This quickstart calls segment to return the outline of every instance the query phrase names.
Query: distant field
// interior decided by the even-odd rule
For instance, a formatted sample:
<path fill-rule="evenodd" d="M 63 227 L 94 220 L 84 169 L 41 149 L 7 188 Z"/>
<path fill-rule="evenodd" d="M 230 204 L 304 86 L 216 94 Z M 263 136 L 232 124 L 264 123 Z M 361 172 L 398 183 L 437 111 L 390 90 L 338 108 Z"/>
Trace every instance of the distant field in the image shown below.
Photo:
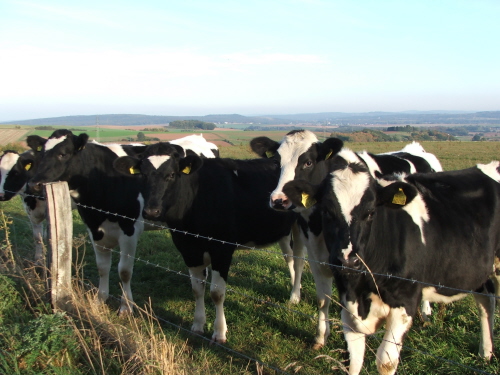
<path fill-rule="evenodd" d="M 225 157 L 242 158 L 256 157 L 249 149 L 249 141 L 255 137 L 264 135 L 275 140 L 280 140 L 288 131 L 247 131 L 231 129 L 219 129 L 212 131 L 197 131 L 189 132 L 173 129 L 168 132 L 151 132 L 142 130 L 146 127 L 120 126 L 108 126 L 96 128 L 97 127 L 75 127 L 72 131 L 76 134 L 86 132 L 92 140 L 103 142 L 123 142 L 128 139 L 136 140 L 139 132 L 143 132 L 147 137 L 160 139 L 166 141 L 182 137 L 191 134 L 198 134 L 202 133 L 207 140 L 216 144 L 221 148 L 221 156 Z M 445 170 L 459 169 L 469 167 L 479 163 L 486 163 L 492 160 L 500 160 L 500 142 L 420 142 L 427 151 L 433 153 L 439 158 Z M 19 129 L 0 125 L 0 146 L 13 142 L 24 142 L 28 134 L 34 134 L 44 137 L 49 137 L 54 130 L 37 130 L 29 126 L 23 126 Z M 398 150 L 405 146 L 406 142 L 349 142 L 344 145 L 355 151 L 367 150 L 374 153 L 378 153 Z M 329 137 L 330 132 L 315 132 L 320 140 Z"/>
<path fill-rule="evenodd" d="M 1 129 L 0 132 L 0 145 L 5 145 L 10 143 L 17 142 L 22 138 L 23 138 L 28 131 L 29 130 L 19 129 Z"/>

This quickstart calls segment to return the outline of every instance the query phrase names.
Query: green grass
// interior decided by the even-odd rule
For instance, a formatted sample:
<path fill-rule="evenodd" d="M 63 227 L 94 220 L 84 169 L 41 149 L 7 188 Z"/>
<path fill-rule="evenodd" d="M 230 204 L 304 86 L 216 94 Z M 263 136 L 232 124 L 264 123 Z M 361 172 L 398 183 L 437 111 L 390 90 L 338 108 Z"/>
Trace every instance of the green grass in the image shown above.
<path fill-rule="evenodd" d="M 235 253 L 227 287 L 237 290 L 226 295 L 225 309 L 228 328 L 228 350 L 209 344 L 214 317 L 214 309 L 207 290 L 206 300 L 207 318 L 206 340 L 195 337 L 176 326 L 189 331 L 193 320 L 194 303 L 187 268 L 172 242 L 168 230 L 146 232 L 140 239 L 132 282 L 135 301 L 141 307 L 151 299 L 154 311 L 161 319 L 171 323 L 162 323 L 163 332 L 174 342 L 181 344 L 187 339 L 194 366 L 209 361 L 211 368 L 204 372 L 210 374 L 276 374 L 272 367 L 279 368 L 287 373 L 310 374 L 341 373 L 336 362 L 345 360 L 345 344 L 338 321 L 341 316 L 335 289 L 330 317 L 333 323 L 331 335 L 326 346 L 317 352 L 310 348 L 315 332 L 316 297 L 314 283 L 310 270 L 307 266 L 302 281 L 302 302 L 295 307 L 288 304 L 290 287 L 288 269 L 276 245 L 264 251 L 239 250 Z M 479 343 L 479 324 L 473 297 L 443 307 L 435 306 L 430 325 L 426 326 L 417 317 L 405 341 L 398 374 L 472 374 L 471 370 L 458 365 L 469 366 L 488 373 L 497 373 L 500 366 L 500 320 L 497 313 L 495 328 L 495 356 L 490 363 L 484 363 L 477 355 Z M 423 142 L 425 149 L 437 155 L 447 170 L 471 166 L 479 162 L 485 163 L 498 158 L 500 144 L 489 142 Z M 1 203 L 0 208 L 14 218 L 10 239 L 27 259 L 33 257 L 29 226 L 21 207 L 20 200 L 17 198 L 11 202 Z M 79 256 L 84 258 L 84 278 L 96 286 L 98 277 L 91 245 L 79 248 Z M 345 144 L 354 150 L 367 149 L 375 153 L 400 149 L 404 143 L 370 143 L 366 144 Z M 363 374 L 376 374 L 374 354 L 378 345 L 377 338 L 369 338 Z M 221 148 L 221 157 L 252 157 L 247 144 L 236 147 Z M 111 293 L 118 298 L 121 294 L 117 269 L 117 254 L 114 254 L 110 280 Z M 79 217 L 74 213 L 75 235 L 85 235 L 86 231 Z M 267 364 L 260 373 L 254 362 L 228 351 L 232 350 Z M 108 304 L 113 311 L 118 309 L 118 301 L 110 298 Z"/>

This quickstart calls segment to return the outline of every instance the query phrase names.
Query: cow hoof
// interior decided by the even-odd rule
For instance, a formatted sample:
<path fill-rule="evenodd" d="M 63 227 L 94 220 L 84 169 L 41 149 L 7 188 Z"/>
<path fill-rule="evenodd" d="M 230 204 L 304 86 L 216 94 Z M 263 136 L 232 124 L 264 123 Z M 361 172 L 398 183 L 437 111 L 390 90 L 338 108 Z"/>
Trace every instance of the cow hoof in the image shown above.
<path fill-rule="evenodd" d="M 210 342 L 210 345 L 219 344 L 224 344 L 228 341 L 226 339 L 212 338 Z"/>
<path fill-rule="evenodd" d="M 291 296 L 289 302 L 294 305 L 299 304 L 300 300 L 300 296 L 292 295 Z"/>
<path fill-rule="evenodd" d="M 323 348 L 324 344 L 315 343 L 312 347 L 313 350 L 321 350 L 319 349 Z"/>

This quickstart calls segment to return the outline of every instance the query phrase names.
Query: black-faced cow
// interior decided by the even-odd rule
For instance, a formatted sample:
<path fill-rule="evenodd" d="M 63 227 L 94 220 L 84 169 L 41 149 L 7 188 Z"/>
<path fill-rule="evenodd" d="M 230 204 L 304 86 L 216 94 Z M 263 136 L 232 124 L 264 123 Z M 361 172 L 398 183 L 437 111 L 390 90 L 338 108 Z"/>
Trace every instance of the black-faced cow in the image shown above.
<path fill-rule="evenodd" d="M 27 151 L 20 154 L 16 151 L 6 150 L 0 158 L 0 201 L 8 201 L 17 195 L 24 192 L 28 181 L 33 175 L 35 168 L 37 156 L 35 151 Z M 23 197 L 22 202 L 29 219 L 32 226 L 32 231 L 35 244 L 35 261 L 39 261 L 43 255 L 43 241 L 44 231 L 43 222 L 45 218 L 45 212 L 46 208 L 45 201 L 28 195 Z"/>
<path fill-rule="evenodd" d="M 320 143 L 315 134 L 309 130 L 290 131 L 280 143 L 265 137 L 254 138 L 251 142 L 251 149 L 262 157 L 279 160 L 281 167 L 280 180 L 270 196 L 270 204 L 272 208 L 288 210 L 292 208 L 291 202 L 283 191 L 283 186 L 290 180 L 304 180 L 314 184 L 321 182 L 335 165 L 335 154 L 351 151 L 343 147 L 343 142 L 336 138 L 329 138 Z M 327 266 L 321 265 L 328 262 L 328 254 L 323 238 L 320 214 L 313 206 L 310 210 L 302 211 L 299 221 L 302 230 L 302 240 L 306 245 L 311 268 L 316 285 L 318 302 L 320 306 L 321 319 L 325 319 L 325 323 L 316 338 L 316 348 L 321 347 L 324 343 L 329 334 L 329 326 L 326 322 L 328 318 L 329 303 L 333 278 Z M 378 178 L 386 174 L 443 171 L 440 163 L 434 155 L 426 152 L 420 144 L 415 142 L 398 151 L 376 155 L 364 151 L 357 154 L 360 160 L 366 165 L 373 176 Z M 424 317 L 432 312 L 429 303 L 424 302 L 422 308 Z"/>
<path fill-rule="evenodd" d="M 312 185 L 304 181 L 291 181 L 285 185 L 284 192 L 299 210 L 313 204 L 321 209 L 324 234 L 343 309 L 341 313 L 344 333 L 350 355 L 350 374 L 358 374 L 362 369 L 365 347 L 365 336 L 372 334 L 385 322 L 386 332 L 376 354 L 377 367 L 381 374 L 394 374 L 397 368 L 403 337 L 410 327 L 415 316 L 419 302 L 424 299 L 434 302 L 452 302 L 467 295 L 466 291 L 472 291 L 478 307 L 481 326 L 480 355 L 489 359 L 493 352 L 492 334 L 495 303 L 494 290 L 500 296 L 500 163 L 496 161 L 464 170 L 434 173 L 420 173 L 377 181 L 355 153 L 345 154 L 336 161 L 336 167 L 320 185 Z"/>
<path fill-rule="evenodd" d="M 121 156 L 136 155 L 144 150 L 146 146 L 140 145 L 129 145 L 88 143 L 88 134 L 74 135 L 70 130 L 57 130 L 47 139 L 35 136 L 28 137 L 29 144 L 36 149 L 42 148 L 42 157 L 38 165 L 37 172 L 30 181 L 31 190 L 40 191 L 43 183 L 58 181 L 67 181 L 72 198 L 77 204 L 77 209 L 88 230 L 94 248 L 99 275 L 99 299 L 104 302 L 109 294 L 109 274 L 111 263 L 111 249 L 120 246 L 120 259 L 118 268 L 123 290 L 120 313 L 131 312 L 133 301 L 131 287 L 134 258 L 138 239 L 144 228 L 144 222 L 142 218 L 143 200 L 137 180 L 116 171 L 113 166 L 113 161 Z M 180 153 L 185 151 L 179 146 Z"/>
<path fill-rule="evenodd" d="M 280 245 L 289 246 L 289 235 L 298 215 L 292 212 L 279 212 L 269 208 L 268 201 L 269 193 L 278 182 L 279 167 L 272 161 L 262 159 L 248 160 L 218 159 L 202 159 L 194 155 L 188 155 L 184 158 L 175 145 L 167 143 L 158 143 L 147 147 L 140 159 L 131 157 L 122 157 L 116 160 L 115 167 L 125 174 L 136 171 L 140 172 L 137 176 L 145 180 L 145 206 L 144 210 L 146 218 L 166 222 L 171 229 L 172 240 L 189 268 L 196 304 L 192 328 L 193 332 L 203 332 L 206 319 L 204 300 L 205 284 L 207 277 L 206 268 L 211 264 L 212 272 L 210 293 L 216 309 L 216 315 L 212 340 L 225 343 L 227 328 L 223 305 L 229 269 L 234 251 L 241 245 L 262 246 L 284 239 Z M 293 246 L 302 246 L 297 239 Z"/>

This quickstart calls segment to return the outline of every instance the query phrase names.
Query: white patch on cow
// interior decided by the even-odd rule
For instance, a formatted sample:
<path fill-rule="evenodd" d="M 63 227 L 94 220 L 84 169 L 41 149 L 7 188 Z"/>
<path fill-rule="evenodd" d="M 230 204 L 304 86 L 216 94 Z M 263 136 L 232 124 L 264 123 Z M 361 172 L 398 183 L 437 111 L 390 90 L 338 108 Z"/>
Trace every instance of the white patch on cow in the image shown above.
<path fill-rule="evenodd" d="M 430 219 L 426 205 L 419 192 L 416 197 L 408 204 L 403 207 L 403 210 L 407 212 L 410 216 L 414 222 L 419 228 L 421 233 L 421 240 L 424 245 L 426 244 L 424 233 L 424 226 Z"/>
<path fill-rule="evenodd" d="M 149 157 L 148 158 L 148 159 L 155 168 L 157 169 L 164 163 L 171 158 L 170 157 L 169 155 L 154 155 Z"/>
<path fill-rule="evenodd" d="M 367 173 L 354 173 L 348 166 L 347 168 L 331 172 L 333 192 L 337 198 L 343 215 L 348 225 L 350 225 L 352 218 L 352 211 L 360 202 L 366 190 L 368 189 L 370 181 L 370 175 Z M 348 247 L 342 250 L 343 258 L 347 260 L 352 250 L 352 243 L 350 241 Z"/>
<path fill-rule="evenodd" d="M 213 143 L 206 141 L 202 134 L 197 135 L 193 134 L 176 140 L 169 141 L 169 143 L 180 146 L 186 150 L 190 150 L 200 156 L 202 155 L 208 158 L 215 158 L 213 150 L 218 150 L 218 147 Z"/>
<path fill-rule="evenodd" d="M 295 169 L 298 163 L 298 158 L 310 148 L 314 143 L 318 143 L 318 140 L 315 134 L 307 130 L 304 130 L 284 137 L 280 146 L 277 151 L 280 155 L 281 159 L 281 172 L 279 181 L 277 186 L 270 196 L 282 193 L 283 186 L 288 182 L 293 180 L 295 176 Z"/>
<path fill-rule="evenodd" d="M 421 240 L 424 245 L 426 244 L 424 233 L 424 227 L 425 223 L 429 222 L 430 218 L 428 212 L 427 207 L 424 200 L 419 192 L 412 201 L 401 208 L 407 212 L 412 219 L 415 224 L 419 227 L 421 234 Z M 378 184 L 384 187 L 388 186 L 395 182 L 395 181 L 381 179 L 376 181 Z M 405 180 L 406 176 L 403 172 L 402 174 L 394 174 L 399 180 L 408 183 Z"/>
<path fill-rule="evenodd" d="M 343 215 L 347 223 L 350 224 L 352 219 L 351 212 L 360 202 L 366 190 L 368 189 L 370 181 L 370 176 L 366 173 L 355 173 L 349 168 L 344 168 L 346 169 L 337 170 L 331 173 L 333 191 L 338 200 Z"/>
<path fill-rule="evenodd" d="M 496 181 L 500 183 L 500 179 L 499 166 L 500 162 L 498 161 L 493 161 L 488 164 L 478 164 L 477 167 L 479 169 L 486 175 Z"/>
<path fill-rule="evenodd" d="M 410 167 L 410 173 L 412 174 L 417 172 L 417 170 L 414 164 L 409 160 L 404 159 L 407 160 L 405 161 L 409 163 Z"/>
<path fill-rule="evenodd" d="M 350 241 L 347 248 L 342 250 L 343 258 L 347 260 L 352 250 L 352 244 Z"/>
<path fill-rule="evenodd" d="M 386 318 L 392 309 L 382 301 L 378 295 L 372 293 L 369 297 L 371 301 L 369 313 L 365 319 L 362 319 L 358 312 L 358 308 L 359 306 L 357 302 L 352 302 L 348 301 L 345 305 L 346 311 L 351 314 L 353 327 L 348 327 L 351 329 L 364 334 L 369 335 L 375 333 L 382 323 L 382 320 Z"/>
<path fill-rule="evenodd" d="M 126 156 L 127 156 L 127 154 L 123 148 L 123 145 L 119 144 L 113 144 L 115 143 L 107 144 L 103 144 L 93 140 L 92 143 L 93 144 L 104 147 L 106 147 L 109 149 L 119 157 Z"/>
<path fill-rule="evenodd" d="M 422 291 L 422 299 L 430 302 L 443 303 L 450 303 L 461 299 L 467 296 L 467 293 L 461 293 L 451 296 L 445 296 L 437 292 L 435 287 L 425 287 Z"/>
<path fill-rule="evenodd" d="M 19 154 L 10 152 L 4 154 L 0 160 L 0 176 L 1 180 L 0 185 L 0 193 L 3 194 L 5 193 L 4 188 L 5 183 L 8 174 L 16 164 L 19 158 Z"/>
<path fill-rule="evenodd" d="M 381 173 L 379 166 L 376 162 L 369 154 L 367 151 L 363 151 L 359 153 L 358 154 L 358 155 L 366 164 L 371 175 L 375 178 L 375 173 L 377 172 Z"/>
<path fill-rule="evenodd" d="M 237 170 L 233 170 L 233 172 L 238 178 L 238 171 Z"/>
<path fill-rule="evenodd" d="M 67 135 L 65 135 L 58 138 L 49 138 L 45 144 L 44 146 L 44 150 L 46 151 L 50 150 L 60 143 L 67 139 Z"/>

